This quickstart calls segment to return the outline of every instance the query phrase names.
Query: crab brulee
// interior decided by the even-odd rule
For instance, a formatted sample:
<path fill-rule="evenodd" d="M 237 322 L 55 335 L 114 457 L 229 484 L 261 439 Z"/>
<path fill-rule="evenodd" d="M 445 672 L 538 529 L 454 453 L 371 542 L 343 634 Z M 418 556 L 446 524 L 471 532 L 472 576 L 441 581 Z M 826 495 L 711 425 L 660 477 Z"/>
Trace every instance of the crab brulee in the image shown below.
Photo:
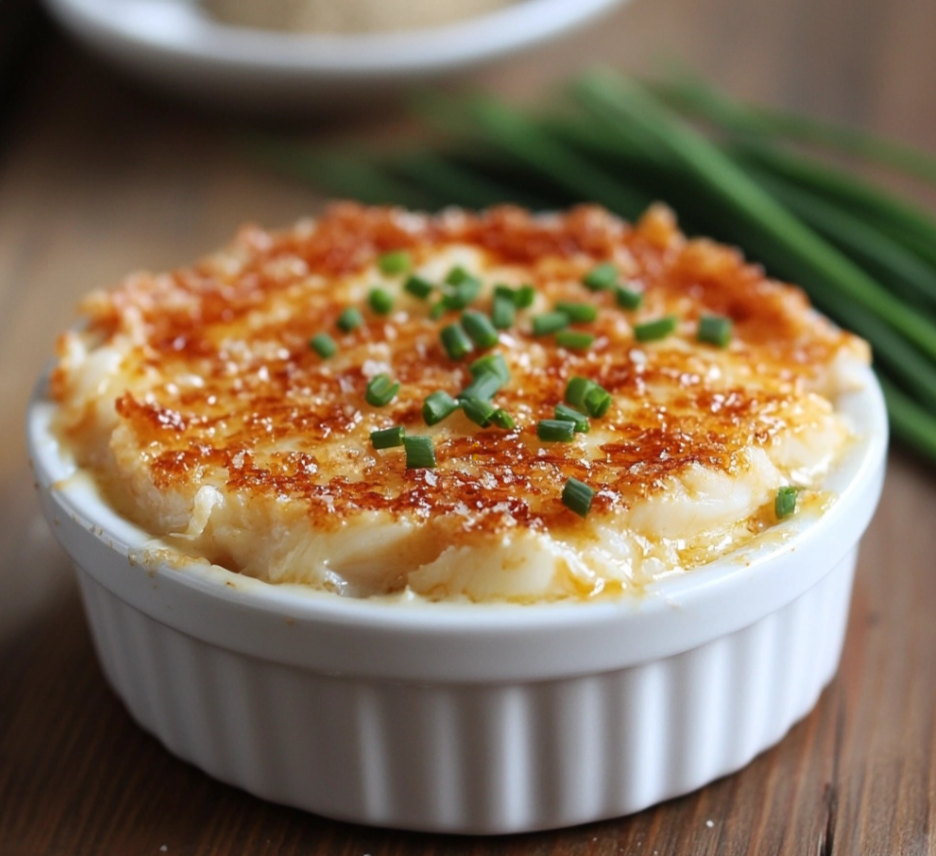
<path fill-rule="evenodd" d="M 822 484 L 854 436 L 835 403 L 869 359 L 868 346 L 815 313 L 800 289 L 770 280 L 735 249 L 682 236 L 670 211 L 656 206 L 633 226 L 592 205 L 545 216 L 506 206 L 478 214 L 452 209 L 434 216 L 344 203 L 282 232 L 246 227 L 226 249 L 170 274 L 135 273 L 112 291 L 92 293 L 83 303 L 84 323 L 61 337 L 52 383 L 58 435 L 110 504 L 174 551 L 273 583 L 298 583 L 351 596 L 388 596 L 446 600 L 534 602 L 615 595 L 720 558 L 757 538 L 784 537 L 784 518 L 820 514 L 836 499 Z"/>

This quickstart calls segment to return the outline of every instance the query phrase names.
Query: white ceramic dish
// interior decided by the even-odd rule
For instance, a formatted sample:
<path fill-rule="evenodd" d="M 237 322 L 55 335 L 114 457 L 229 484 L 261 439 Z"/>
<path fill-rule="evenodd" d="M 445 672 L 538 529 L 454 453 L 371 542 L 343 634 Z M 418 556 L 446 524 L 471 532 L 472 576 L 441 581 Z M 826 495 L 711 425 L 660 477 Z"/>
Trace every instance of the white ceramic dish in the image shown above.
<path fill-rule="evenodd" d="M 145 534 L 109 509 L 64 457 L 48 427 L 53 408 L 40 385 L 29 412 L 30 447 L 44 512 L 75 563 L 92 632 L 105 675 L 139 723 L 175 753 L 216 777 L 268 799 L 336 818 L 393 827 L 466 833 L 503 833 L 566 826 L 633 812 L 696 788 L 740 768 L 783 736 L 812 706 L 836 670 L 843 640 L 858 542 L 874 512 L 883 479 L 887 433 L 880 388 L 868 370 L 864 388 L 839 402 L 862 434 L 828 484 L 840 497 L 816 524 L 795 516 L 780 525 L 790 534 L 654 585 L 642 596 L 615 601 L 527 606 L 401 604 L 345 599 L 293 586 L 273 586 L 203 564 L 162 561 Z"/>
<path fill-rule="evenodd" d="M 44 0 L 48 9 L 64 27 L 102 57 L 140 78 L 176 92 L 234 106 L 273 111 L 296 109 L 305 111 L 317 104 L 340 101 L 356 95 L 374 97 L 382 92 L 464 71 L 565 35 L 619 4 L 620 0 L 520 0 L 500 10 L 443 27 L 387 34 L 335 35 L 284 34 L 225 25 L 211 19 L 194 0 Z"/>

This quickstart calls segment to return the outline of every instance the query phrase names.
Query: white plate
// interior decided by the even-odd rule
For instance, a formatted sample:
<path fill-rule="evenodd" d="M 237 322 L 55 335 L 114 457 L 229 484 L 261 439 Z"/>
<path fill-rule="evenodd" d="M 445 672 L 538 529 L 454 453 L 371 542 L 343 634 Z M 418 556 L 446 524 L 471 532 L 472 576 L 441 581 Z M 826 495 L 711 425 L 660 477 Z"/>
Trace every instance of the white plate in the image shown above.
<path fill-rule="evenodd" d="M 616 6 L 624 0 L 521 0 L 500 10 L 451 25 L 417 31 L 354 35 L 291 34 L 247 29 L 218 23 L 203 12 L 195 0 L 44 0 L 54 17 L 92 50 L 136 76 L 177 92 L 239 107 L 272 110 L 307 107 L 356 95 L 371 94 L 468 70 L 563 35 Z"/>

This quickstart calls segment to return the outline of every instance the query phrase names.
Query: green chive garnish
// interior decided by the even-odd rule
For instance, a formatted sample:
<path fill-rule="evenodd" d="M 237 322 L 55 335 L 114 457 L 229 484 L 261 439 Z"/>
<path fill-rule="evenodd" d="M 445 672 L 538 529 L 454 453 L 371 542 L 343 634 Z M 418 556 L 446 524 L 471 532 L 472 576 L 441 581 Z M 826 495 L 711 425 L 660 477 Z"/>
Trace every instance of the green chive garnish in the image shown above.
<path fill-rule="evenodd" d="M 484 400 L 489 400 L 505 385 L 506 381 L 503 377 L 492 370 L 485 370 L 474 376 L 472 382 L 457 396 L 461 400 L 468 398 L 476 398 Z"/>
<path fill-rule="evenodd" d="M 430 319 L 437 320 L 440 318 L 446 313 L 447 309 L 444 299 L 435 303 L 430 310 Z"/>
<path fill-rule="evenodd" d="M 670 315 L 648 322 L 634 326 L 634 335 L 638 342 L 646 342 L 660 340 L 668 336 L 676 329 L 678 320 L 676 316 Z"/>
<path fill-rule="evenodd" d="M 790 516 L 795 512 L 797 500 L 798 489 L 793 486 L 784 486 L 778 489 L 774 505 L 776 517 L 782 519 Z"/>
<path fill-rule="evenodd" d="M 403 286 L 404 290 L 419 299 L 424 300 L 432 293 L 435 288 L 433 284 L 422 278 L 416 275 L 410 275 L 407 279 Z"/>
<path fill-rule="evenodd" d="M 534 302 L 536 293 L 534 286 L 527 284 L 522 285 L 515 289 L 503 284 L 495 286 L 494 291 L 494 296 L 510 300 L 514 307 L 518 309 L 528 308 Z"/>
<path fill-rule="evenodd" d="M 337 351 L 337 345 L 332 337 L 328 333 L 322 332 L 313 336 L 309 341 L 309 347 L 315 351 L 323 360 L 332 357 Z"/>
<path fill-rule="evenodd" d="M 368 299 L 370 307 L 377 315 L 387 315 L 392 311 L 393 305 L 393 297 L 389 292 L 382 288 L 376 287 L 369 292 Z"/>
<path fill-rule="evenodd" d="M 381 373 L 371 378 L 367 385 L 365 396 L 366 401 L 373 406 L 378 407 L 386 406 L 396 395 L 400 388 L 399 382 L 395 382 L 386 374 Z"/>
<path fill-rule="evenodd" d="M 585 399 L 589 391 L 595 388 L 600 388 L 598 384 L 589 379 L 581 377 L 571 377 L 567 384 L 564 396 L 565 402 L 576 407 L 584 407 L 585 403 Z"/>
<path fill-rule="evenodd" d="M 405 436 L 405 428 L 402 426 L 394 426 L 389 428 L 372 431 L 369 435 L 374 449 L 378 450 L 396 447 L 403 445 Z"/>
<path fill-rule="evenodd" d="M 437 391 L 430 394 L 423 402 L 422 411 L 423 418 L 426 424 L 431 426 L 436 424 L 447 418 L 459 408 L 459 403 L 452 398 L 447 392 L 441 391 Z"/>
<path fill-rule="evenodd" d="M 593 489 L 586 484 L 570 476 L 563 489 L 562 496 L 562 503 L 573 512 L 584 518 L 588 515 L 595 493 Z"/>
<path fill-rule="evenodd" d="M 608 290 L 615 286 L 618 282 L 619 274 L 618 270 L 614 264 L 610 263 L 603 263 L 594 267 L 583 276 L 582 281 L 585 286 L 593 291 Z"/>
<path fill-rule="evenodd" d="M 621 286 L 615 287 L 615 294 L 616 302 L 619 307 L 631 310 L 638 309 L 643 300 L 643 293 Z"/>
<path fill-rule="evenodd" d="M 432 438 L 425 436 L 406 436 L 403 442 L 406 454 L 406 469 L 427 468 L 434 468 L 437 463 Z"/>
<path fill-rule="evenodd" d="M 355 307 L 348 307 L 341 313 L 336 321 L 336 326 L 344 332 L 349 332 L 361 326 L 364 321 L 360 311 Z"/>
<path fill-rule="evenodd" d="M 485 427 L 490 423 L 493 416 L 497 409 L 488 400 L 472 397 L 462 398 L 462 409 L 466 416 L 473 422 L 481 427 Z"/>
<path fill-rule="evenodd" d="M 378 258 L 378 266 L 382 273 L 389 276 L 399 274 L 409 270 L 411 263 L 411 258 L 409 253 L 404 250 L 398 250 L 385 253 Z"/>
<path fill-rule="evenodd" d="M 597 308 L 594 304 L 577 302 L 560 302 L 556 304 L 556 310 L 566 314 L 572 323 L 591 322 L 597 318 Z"/>
<path fill-rule="evenodd" d="M 700 318 L 697 330 L 697 337 L 698 341 L 712 344 L 724 348 L 729 344 L 732 333 L 732 320 L 726 317 L 715 315 L 704 315 Z"/>
<path fill-rule="evenodd" d="M 511 298 L 503 295 L 495 294 L 493 298 L 491 315 L 493 327 L 500 330 L 511 328 L 515 322 L 516 310 L 516 306 Z"/>
<path fill-rule="evenodd" d="M 515 427 L 515 422 L 513 418 L 508 412 L 503 409 L 497 409 L 491 416 L 491 423 L 505 430 L 513 430 Z"/>
<path fill-rule="evenodd" d="M 553 311 L 536 316 L 532 320 L 532 331 L 534 336 L 541 336 L 550 334 L 569 326 L 569 316 L 562 312 Z"/>
<path fill-rule="evenodd" d="M 449 285 L 456 286 L 465 281 L 474 277 L 462 266 L 454 266 L 447 274 L 444 281 Z"/>
<path fill-rule="evenodd" d="M 577 330 L 562 330 L 556 333 L 555 340 L 557 345 L 572 350 L 585 350 L 591 346 L 595 338 L 594 334 Z"/>
<path fill-rule="evenodd" d="M 554 415 L 556 420 L 567 421 L 573 424 L 575 433 L 589 433 L 590 427 L 588 417 L 584 414 L 563 404 L 556 405 Z"/>
<path fill-rule="evenodd" d="M 450 359 L 455 360 L 459 360 L 474 350 L 473 344 L 460 325 L 452 324 L 443 328 L 440 333 L 440 337 L 443 345 Z"/>
<path fill-rule="evenodd" d="M 464 312 L 461 317 L 462 326 L 474 343 L 480 348 L 484 349 L 492 347 L 498 343 L 498 333 L 487 316 L 479 312 L 470 310 Z"/>
<path fill-rule="evenodd" d="M 465 308 L 473 302 L 479 296 L 482 286 L 481 281 L 473 277 L 467 275 L 447 290 L 442 299 L 445 309 L 454 310 L 460 310 Z"/>
<path fill-rule="evenodd" d="M 500 377 L 505 385 L 510 379 L 509 369 L 504 358 L 500 353 L 495 354 L 488 354 L 473 361 L 469 366 L 469 370 L 473 377 L 477 377 L 483 373 L 490 371 Z"/>
<path fill-rule="evenodd" d="M 548 442 L 570 442 L 574 439 L 575 429 L 575 424 L 570 421 L 558 419 L 547 419 L 538 421 L 536 428 L 538 438 L 543 441 Z"/>
<path fill-rule="evenodd" d="M 584 401 L 585 408 L 589 415 L 595 418 L 600 418 L 606 414 L 612 402 L 611 394 L 597 385 L 586 393 Z"/>

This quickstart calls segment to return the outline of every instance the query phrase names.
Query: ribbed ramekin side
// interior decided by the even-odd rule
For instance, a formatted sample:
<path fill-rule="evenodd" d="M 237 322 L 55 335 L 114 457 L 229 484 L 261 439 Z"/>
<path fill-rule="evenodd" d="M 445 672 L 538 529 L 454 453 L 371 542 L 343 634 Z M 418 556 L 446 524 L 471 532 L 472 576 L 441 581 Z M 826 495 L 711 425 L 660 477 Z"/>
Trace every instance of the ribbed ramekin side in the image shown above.
<path fill-rule="evenodd" d="M 352 676 L 309 672 L 228 651 L 183 634 L 135 610 L 81 573 L 82 591 L 104 671 L 136 719 L 175 753 L 216 777 L 266 798 L 337 818 L 387 826 L 468 833 L 499 833 L 558 827 L 629 813 L 694 789 L 739 768 L 776 741 L 811 708 L 837 666 L 845 627 L 855 555 L 853 551 L 817 585 L 778 611 L 741 630 L 675 656 L 616 671 L 561 680 L 506 684 L 420 684 L 357 679 Z"/>

